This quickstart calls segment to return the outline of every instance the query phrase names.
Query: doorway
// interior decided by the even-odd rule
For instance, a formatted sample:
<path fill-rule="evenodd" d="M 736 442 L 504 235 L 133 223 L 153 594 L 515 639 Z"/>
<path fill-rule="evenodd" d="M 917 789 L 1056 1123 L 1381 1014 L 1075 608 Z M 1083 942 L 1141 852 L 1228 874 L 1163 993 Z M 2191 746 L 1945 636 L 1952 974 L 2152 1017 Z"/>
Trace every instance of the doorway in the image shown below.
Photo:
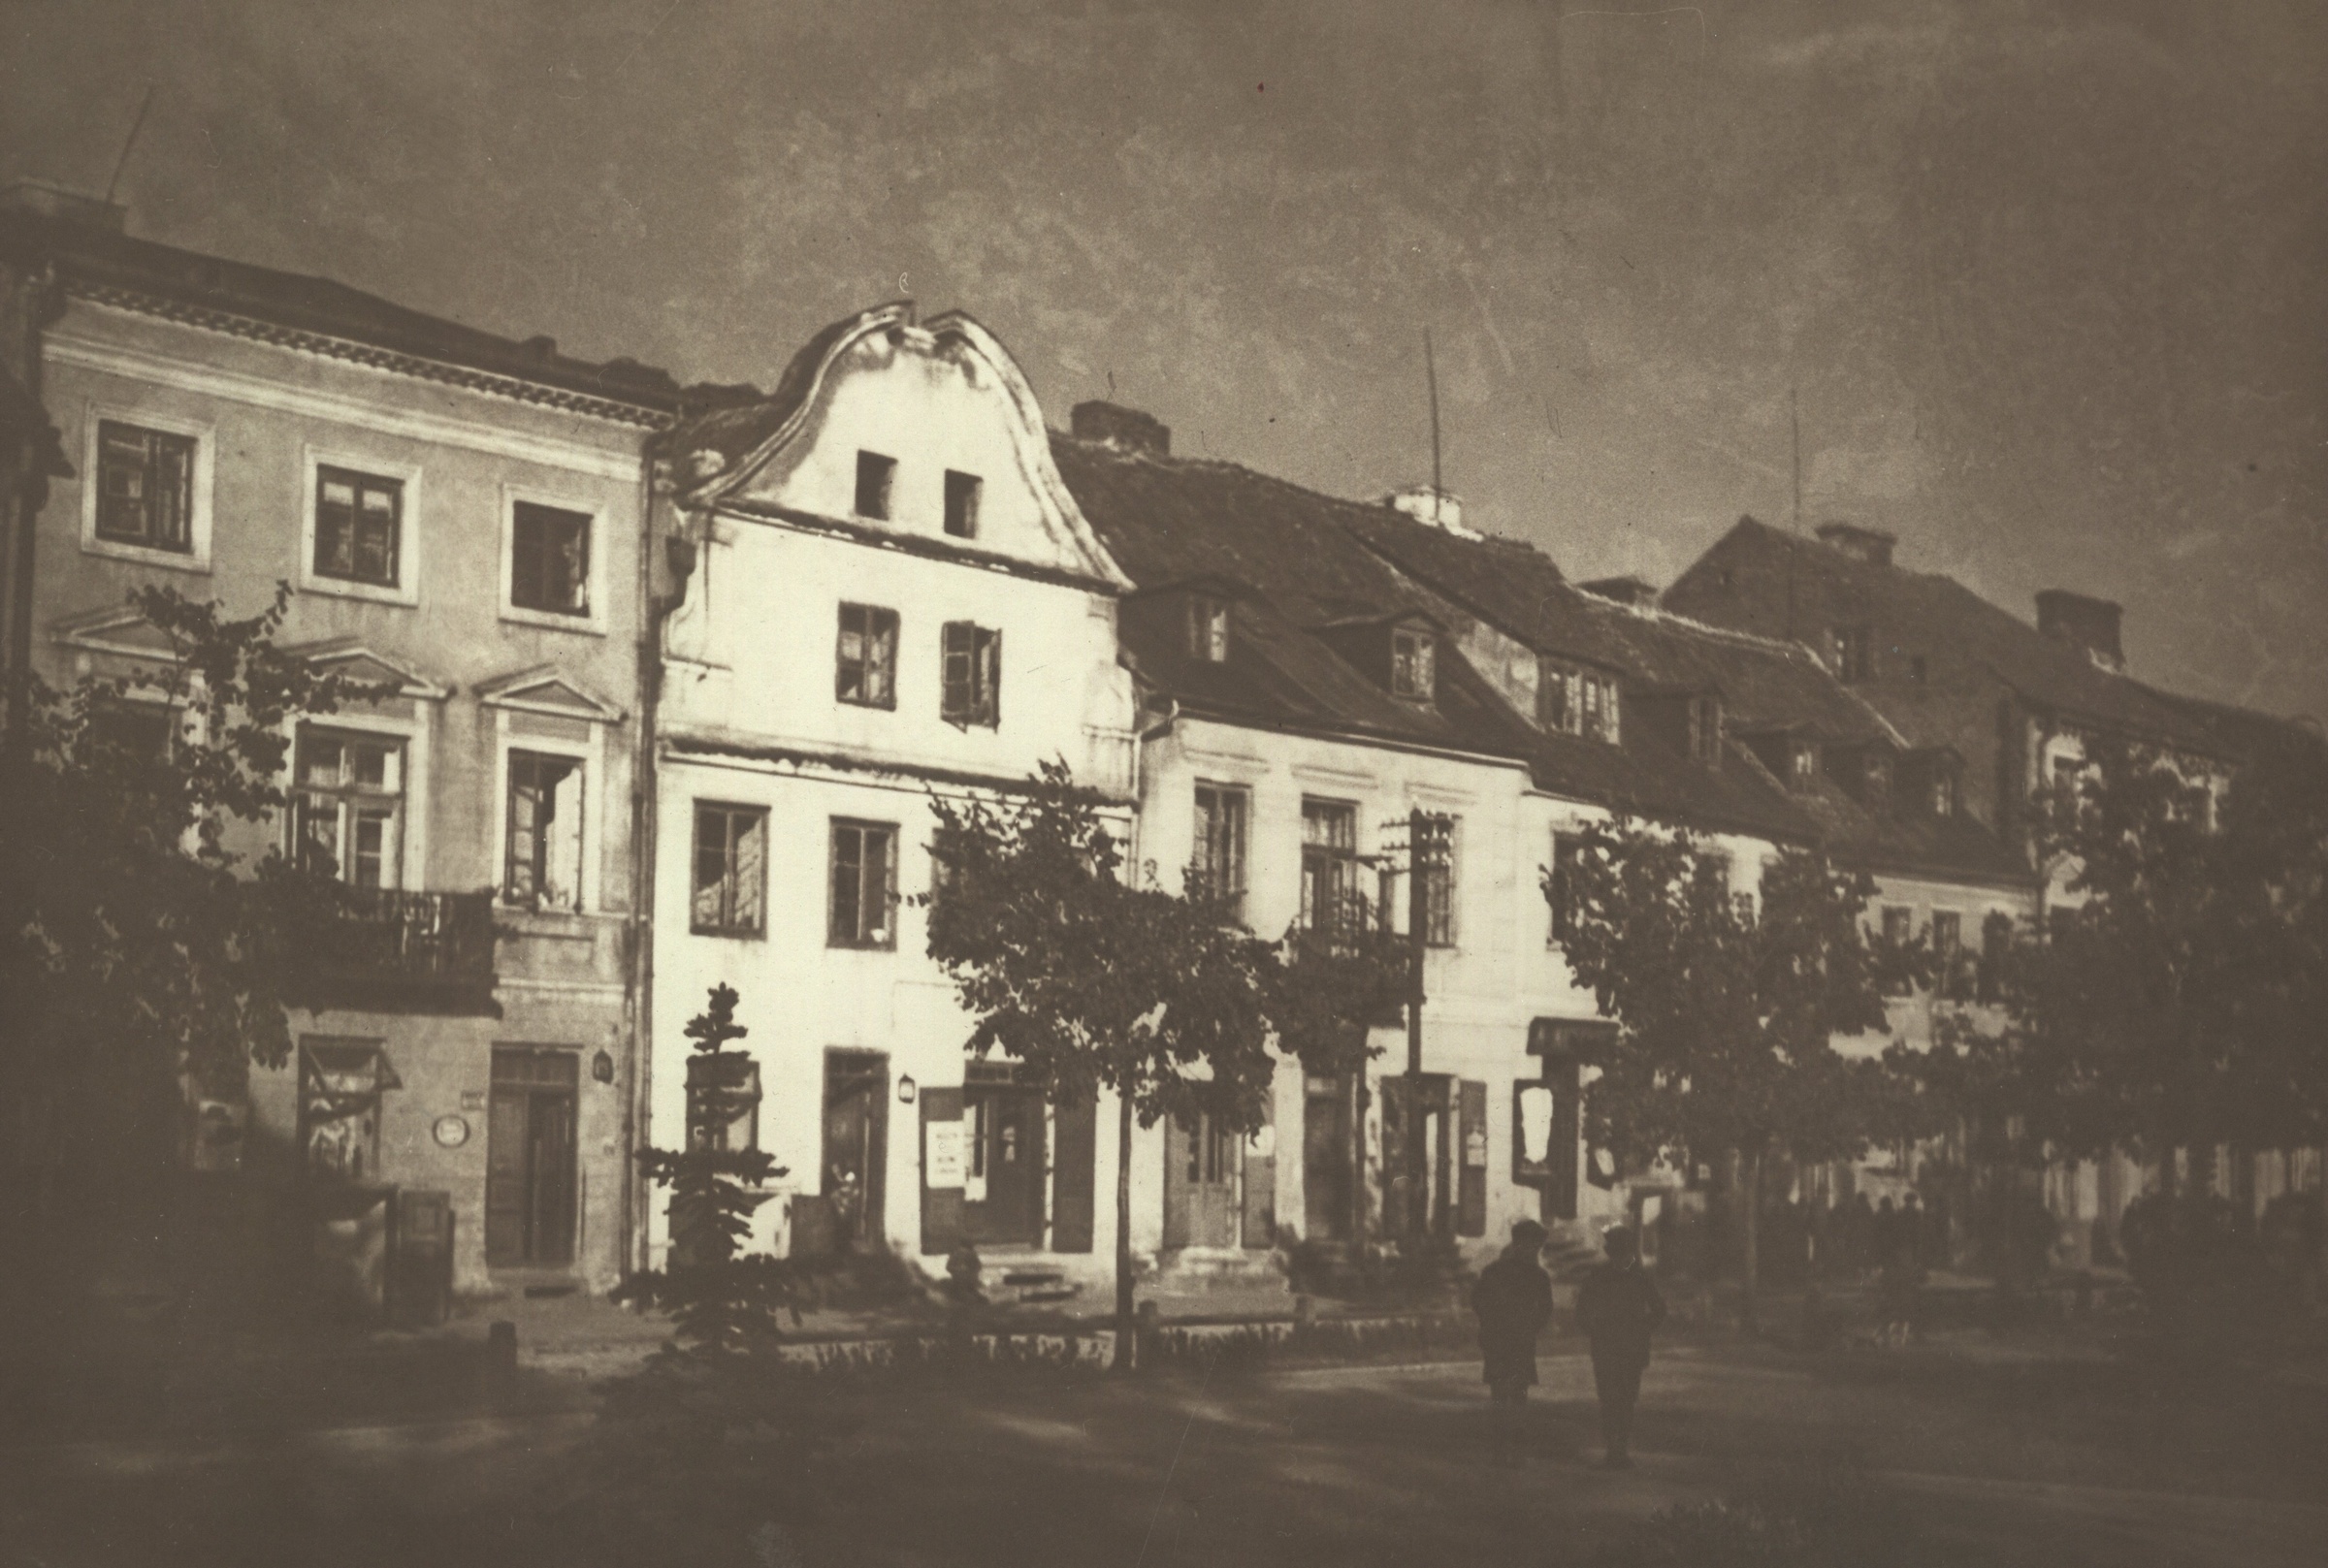
<path fill-rule="evenodd" d="M 826 1052 L 824 1085 L 823 1195 L 831 1210 L 836 1243 L 845 1248 L 878 1247 L 884 1236 L 884 1186 L 889 1072 L 885 1053 L 837 1049 Z"/>
<path fill-rule="evenodd" d="M 1353 1081 L 1349 1076 L 1312 1075 L 1306 1077 L 1303 1133 L 1304 1233 L 1309 1240 L 1346 1241 L 1352 1232 Z"/>
<path fill-rule="evenodd" d="M 1187 1247 L 1232 1247 L 1238 1244 L 1240 1214 L 1236 1174 L 1241 1140 L 1212 1116 L 1201 1113 L 1185 1126 L 1176 1117 L 1166 1120 L 1164 1244 L 1167 1249 Z"/>
<path fill-rule="evenodd" d="M 1038 1091 L 1011 1083 L 967 1082 L 963 1094 L 967 1164 L 963 1195 L 964 1231 L 972 1241 L 1035 1246 L 1041 1243 L 1044 1223 L 1045 1104 Z"/>
<path fill-rule="evenodd" d="M 497 1046 L 493 1051 L 486 1187 L 485 1245 L 489 1266 L 567 1266 L 574 1261 L 577 1051 L 550 1048 Z"/>

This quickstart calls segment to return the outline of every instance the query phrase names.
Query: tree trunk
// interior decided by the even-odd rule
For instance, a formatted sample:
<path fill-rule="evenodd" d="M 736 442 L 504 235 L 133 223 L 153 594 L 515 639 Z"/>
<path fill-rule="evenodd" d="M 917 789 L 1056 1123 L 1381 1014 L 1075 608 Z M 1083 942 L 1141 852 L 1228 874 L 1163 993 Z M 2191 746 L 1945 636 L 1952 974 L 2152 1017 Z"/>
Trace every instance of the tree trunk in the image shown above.
<path fill-rule="evenodd" d="M 1760 1196 L 1763 1157 L 1760 1148 L 1744 1152 L 1742 1163 L 1743 1213 L 1742 1222 L 1744 1287 L 1741 1306 L 1744 1324 L 1750 1330 L 1758 1326 Z"/>
<path fill-rule="evenodd" d="M 1135 1316 L 1133 1260 L 1130 1236 L 1132 1149 L 1134 1119 L 1130 1094 L 1118 1092 L 1118 1154 L 1116 1200 L 1116 1315 L 1112 1370 L 1120 1373 L 1131 1371 L 1134 1363 Z"/>

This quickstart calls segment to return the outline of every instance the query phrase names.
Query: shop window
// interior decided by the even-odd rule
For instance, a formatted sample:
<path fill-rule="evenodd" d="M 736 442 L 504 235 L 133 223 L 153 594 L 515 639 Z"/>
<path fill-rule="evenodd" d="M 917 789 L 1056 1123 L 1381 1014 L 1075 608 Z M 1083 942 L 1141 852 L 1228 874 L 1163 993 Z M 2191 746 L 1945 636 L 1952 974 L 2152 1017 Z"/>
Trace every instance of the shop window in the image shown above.
<path fill-rule="evenodd" d="M 380 1121 L 384 1092 L 402 1087 L 378 1040 L 312 1038 L 303 1040 L 299 1048 L 300 1102 L 298 1134 L 302 1169 L 309 1177 L 354 1186 L 376 1185 L 379 1179 Z"/>

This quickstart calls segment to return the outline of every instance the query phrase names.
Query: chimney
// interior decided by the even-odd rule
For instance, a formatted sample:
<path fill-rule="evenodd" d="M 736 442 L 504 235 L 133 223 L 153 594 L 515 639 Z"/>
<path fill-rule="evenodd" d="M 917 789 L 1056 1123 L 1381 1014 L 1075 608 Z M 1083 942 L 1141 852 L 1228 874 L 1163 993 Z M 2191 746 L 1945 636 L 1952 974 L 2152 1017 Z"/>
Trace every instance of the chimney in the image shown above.
<path fill-rule="evenodd" d="M 1102 400 L 1088 400 L 1075 405 L 1071 413 L 1071 433 L 1078 439 L 1102 443 L 1121 450 L 1142 452 L 1158 457 L 1170 456 L 1171 429 L 1148 413 Z"/>
<path fill-rule="evenodd" d="M 1583 592 L 1610 601 L 1637 608 L 1654 607 L 1659 592 L 1654 586 L 1638 576 L 1629 575 L 1581 583 L 1576 586 Z"/>
<path fill-rule="evenodd" d="M 1846 522 L 1831 522 L 1816 528 L 1817 537 L 1829 547 L 1855 560 L 1881 566 L 1890 566 L 1896 538 L 1894 534 Z"/>
<path fill-rule="evenodd" d="M 2124 673 L 2124 660 L 2120 639 L 2121 606 L 2114 602 L 2060 590 L 2047 590 L 2036 594 L 2040 634 L 2083 650 L 2097 666 L 2115 673 Z"/>
<path fill-rule="evenodd" d="M 1429 485 L 1412 485 L 1384 496 L 1385 504 L 1424 524 L 1469 539 L 1478 539 L 1483 536 L 1462 525 L 1462 502 L 1456 496 Z"/>
<path fill-rule="evenodd" d="M 0 192 L 0 210 L 35 215 L 61 224 L 117 234 L 124 231 L 126 206 L 42 180 L 24 177 Z"/>

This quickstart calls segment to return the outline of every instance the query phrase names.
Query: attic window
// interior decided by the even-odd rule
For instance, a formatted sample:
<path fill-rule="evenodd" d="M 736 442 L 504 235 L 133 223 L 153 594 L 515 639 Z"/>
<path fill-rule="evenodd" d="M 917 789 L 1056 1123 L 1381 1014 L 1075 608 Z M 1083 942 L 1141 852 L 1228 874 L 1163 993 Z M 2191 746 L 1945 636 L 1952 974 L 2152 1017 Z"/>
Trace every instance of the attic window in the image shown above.
<path fill-rule="evenodd" d="M 1874 679 L 1874 641 L 1872 628 L 1864 625 L 1835 627 L 1832 634 L 1836 669 L 1839 679 L 1846 683 L 1865 682 Z"/>
<path fill-rule="evenodd" d="M 1393 694 L 1398 697 L 1425 701 L 1433 700 L 1436 693 L 1436 638 L 1427 631 L 1409 628 L 1394 628 L 1392 636 L 1391 684 Z"/>
<path fill-rule="evenodd" d="M 976 537 L 983 481 L 979 476 L 950 469 L 945 472 L 945 499 L 944 531 L 951 536 L 966 538 Z"/>
<path fill-rule="evenodd" d="M 1931 782 L 1929 803 L 1931 813 L 1936 816 L 1949 817 L 1956 816 L 1956 780 L 1953 771 L 1943 768 L 1935 772 Z"/>
<path fill-rule="evenodd" d="M 1202 661 L 1220 663 L 1227 661 L 1229 648 L 1229 607 L 1224 599 L 1208 595 L 1195 595 L 1189 601 L 1189 653 L 1192 657 Z"/>
<path fill-rule="evenodd" d="M 861 450 L 857 453 L 855 505 L 855 514 L 868 519 L 887 520 L 890 517 L 891 494 L 897 460 L 875 452 Z"/>
<path fill-rule="evenodd" d="M 1863 798 L 1869 805 L 1881 805 L 1888 799 L 1892 781 L 1891 759 L 1880 751 L 1871 751 L 1866 757 L 1863 766 Z"/>
<path fill-rule="evenodd" d="M 1718 764 L 1721 759 L 1723 745 L 1723 719 L 1720 697 L 1713 695 L 1703 695 L 1692 699 L 1689 708 L 1690 735 L 1690 751 L 1696 759 L 1708 764 Z"/>
<path fill-rule="evenodd" d="M 1796 744 L 1792 752 L 1791 771 L 1792 783 L 1796 789 L 1808 788 L 1815 780 L 1818 768 L 1818 753 L 1816 748 L 1808 743 Z"/>

